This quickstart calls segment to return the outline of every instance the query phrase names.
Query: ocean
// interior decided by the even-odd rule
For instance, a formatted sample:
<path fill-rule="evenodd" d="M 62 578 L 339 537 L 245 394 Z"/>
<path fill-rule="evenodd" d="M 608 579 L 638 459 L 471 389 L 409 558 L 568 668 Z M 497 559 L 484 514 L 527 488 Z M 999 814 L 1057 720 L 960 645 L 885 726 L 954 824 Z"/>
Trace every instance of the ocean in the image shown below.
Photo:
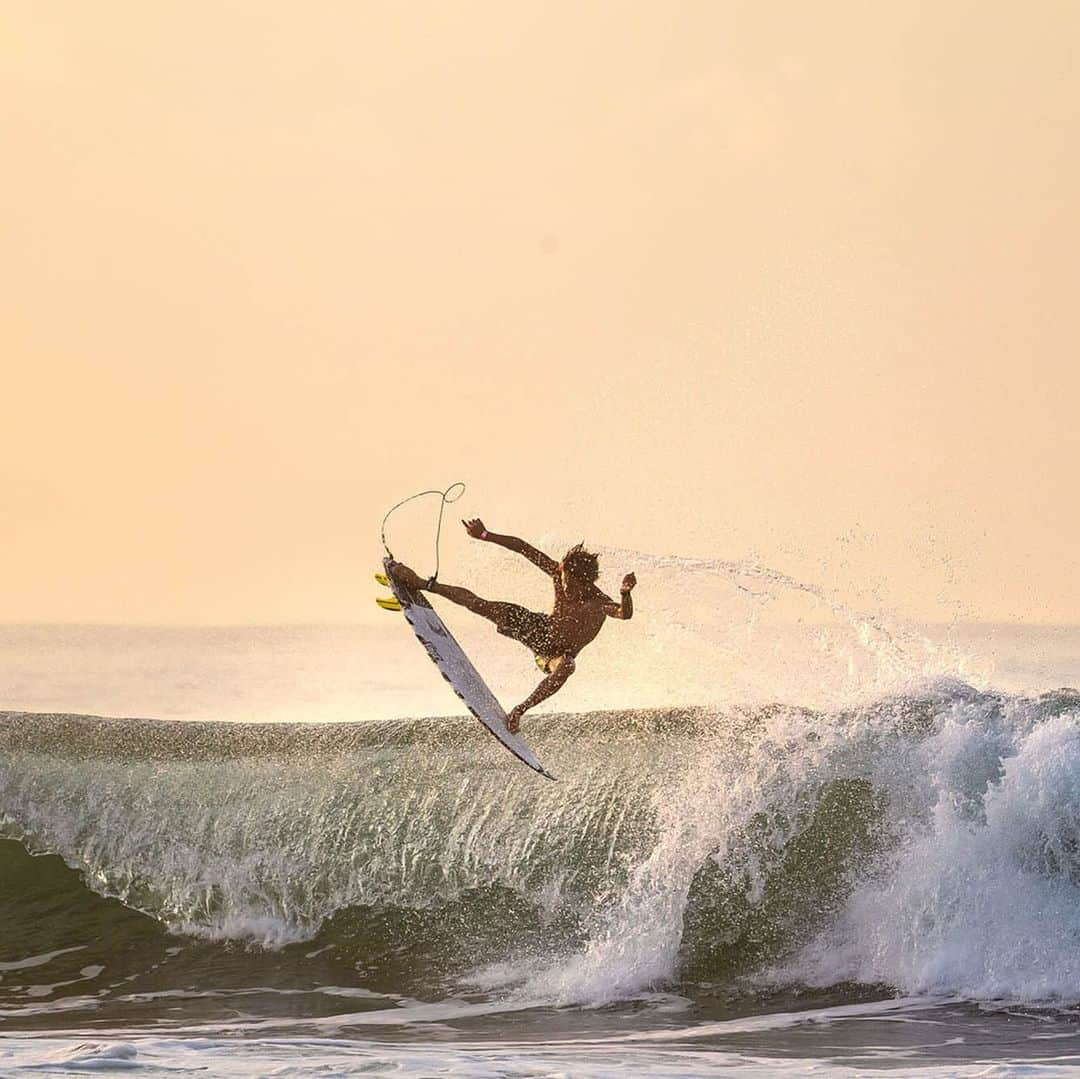
<path fill-rule="evenodd" d="M 565 710 L 526 718 L 522 729 L 558 783 L 524 769 L 459 708 L 404 627 L 393 620 L 349 627 L 193 628 L 2 626 L 0 634 L 0 1075 L 168 1072 L 180 1075 L 610 1076 L 742 1074 L 1055 1075 L 1080 1066 L 1080 629 L 965 625 L 896 628 L 877 619 L 838 620 L 819 618 L 711 632 L 682 649 L 647 629 L 604 645 L 587 674 L 549 703 Z M 481 627 L 461 630 L 507 700 L 536 679 L 518 654 Z M 623 645 L 642 674 L 616 656 Z"/>

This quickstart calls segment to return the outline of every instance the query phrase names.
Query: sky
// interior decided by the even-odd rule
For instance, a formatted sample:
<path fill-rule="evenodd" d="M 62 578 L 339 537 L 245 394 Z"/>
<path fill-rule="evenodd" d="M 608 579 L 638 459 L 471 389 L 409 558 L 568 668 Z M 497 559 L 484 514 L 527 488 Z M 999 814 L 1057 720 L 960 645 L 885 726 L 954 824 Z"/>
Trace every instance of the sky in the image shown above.
<path fill-rule="evenodd" d="M 368 620 L 384 508 L 413 491 L 467 481 L 459 514 L 553 546 L 574 540 L 644 552 L 755 562 L 868 606 L 923 619 L 1080 623 L 1077 490 L 1080 203 L 1080 11 L 1074 3 L 638 3 L 118 2 L 51 4 L 10 0 L 0 8 L 3 241 L 0 247 L 2 621 L 229 624 Z M 423 569 L 429 521 L 419 510 L 401 539 Z M 443 579 L 453 580 L 466 540 L 455 532 L 445 542 Z M 604 565 L 608 586 L 636 565 Z"/>

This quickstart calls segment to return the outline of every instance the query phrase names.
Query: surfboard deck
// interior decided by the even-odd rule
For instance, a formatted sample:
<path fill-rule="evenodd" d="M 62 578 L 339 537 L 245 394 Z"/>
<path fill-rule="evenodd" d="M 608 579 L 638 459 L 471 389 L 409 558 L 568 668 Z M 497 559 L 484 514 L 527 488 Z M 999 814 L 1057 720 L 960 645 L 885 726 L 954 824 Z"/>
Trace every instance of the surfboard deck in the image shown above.
<path fill-rule="evenodd" d="M 392 559 L 384 558 L 387 583 L 415 634 L 442 675 L 473 716 L 510 752 L 534 771 L 551 780 L 556 780 L 543 766 L 520 734 L 512 734 L 506 728 L 506 713 L 456 640 L 423 594 L 406 589 L 397 582 L 390 573 Z"/>

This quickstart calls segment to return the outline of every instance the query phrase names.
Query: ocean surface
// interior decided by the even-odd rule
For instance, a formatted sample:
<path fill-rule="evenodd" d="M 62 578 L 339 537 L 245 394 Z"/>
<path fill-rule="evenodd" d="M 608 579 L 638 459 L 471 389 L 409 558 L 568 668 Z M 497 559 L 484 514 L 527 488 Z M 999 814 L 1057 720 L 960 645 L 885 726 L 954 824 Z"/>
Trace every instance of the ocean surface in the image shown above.
<path fill-rule="evenodd" d="M 1054 1075 L 1080 1067 L 1080 630 L 1059 627 L 897 627 L 814 602 L 803 620 L 719 616 L 615 638 L 582 659 L 583 677 L 552 701 L 566 711 L 526 718 L 524 730 L 557 784 L 526 770 L 465 715 L 398 619 L 358 626 L 220 629 L 0 626 L 0 1075 L 38 1074 L 600 1076 L 747 1074 Z M 519 655 L 481 627 L 462 626 L 462 635 L 507 701 L 536 681 Z M 732 603 L 759 612 L 759 584 L 748 571 Z"/>

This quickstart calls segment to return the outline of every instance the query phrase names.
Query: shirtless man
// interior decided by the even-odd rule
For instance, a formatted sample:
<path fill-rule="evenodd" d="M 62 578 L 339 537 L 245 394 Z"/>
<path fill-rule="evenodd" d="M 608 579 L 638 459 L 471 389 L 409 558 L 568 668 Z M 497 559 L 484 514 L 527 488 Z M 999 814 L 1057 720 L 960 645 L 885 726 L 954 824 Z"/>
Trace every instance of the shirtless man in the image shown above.
<path fill-rule="evenodd" d="M 405 587 L 414 591 L 425 590 L 443 597 L 493 622 L 499 633 L 518 641 L 535 653 L 537 663 L 547 674 L 530 696 L 508 714 L 507 730 L 517 733 L 521 715 L 558 691 L 575 671 L 577 654 L 597 636 L 607 617 L 629 619 L 634 614 L 631 593 L 637 582 L 633 572 L 623 578 L 620 603 L 613 601 L 594 584 L 599 574 L 598 557 L 577 544 L 558 562 L 520 538 L 488 532 L 479 518 L 462 522 L 471 538 L 494 543 L 525 557 L 554 580 L 554 605 L 551 615 L 538 614 L 513 603 L 485 600 L 465 588 L 422 580 L 412 569 L 396 562 L 389 572 Z"/>

